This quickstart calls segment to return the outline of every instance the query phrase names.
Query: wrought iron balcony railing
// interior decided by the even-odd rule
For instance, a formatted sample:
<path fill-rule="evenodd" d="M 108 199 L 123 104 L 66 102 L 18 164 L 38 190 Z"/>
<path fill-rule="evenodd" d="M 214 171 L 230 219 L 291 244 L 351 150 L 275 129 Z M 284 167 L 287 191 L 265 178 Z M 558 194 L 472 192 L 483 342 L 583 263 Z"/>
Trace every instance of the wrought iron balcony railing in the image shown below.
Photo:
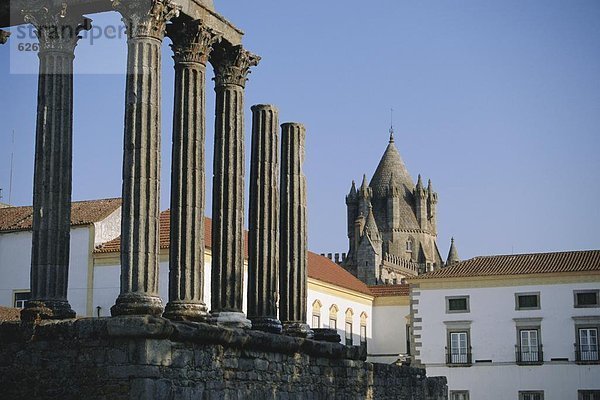
<path fill-rule="evenodd" d="M 472 355 L 471 351 L 472 349 L 470 346 L 467 351 L 467 349 L 449 349 L 446 346 L 446 364 L 454 366 L 468 366 L 472 365 Z"/>
<path fill-rule="evenodd" d="M 515 345 L 516 363 L 521 365 L 542 364 L 543 362 L 543 357 L 542 344 L 536 347 L 528 346 L 523 346 Z"/>
<path fill-rule="evenodd" d="M 599 352 L 597 346 L 596 348 L 589 346 L 582 346 L 575 344 L 575 361 L 579 363 L 600 363 Z"/>

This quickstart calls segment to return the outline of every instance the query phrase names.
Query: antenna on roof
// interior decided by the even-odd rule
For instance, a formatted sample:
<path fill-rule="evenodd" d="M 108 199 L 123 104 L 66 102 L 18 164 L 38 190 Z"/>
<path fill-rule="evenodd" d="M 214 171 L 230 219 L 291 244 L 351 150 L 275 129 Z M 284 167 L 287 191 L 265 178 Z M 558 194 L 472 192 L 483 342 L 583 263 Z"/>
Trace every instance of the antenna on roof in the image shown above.
<path fill-rule="evenodd" d="M 389 131 L 390 135 L 389 142 L 392 143 L 394 142 L 394 138 L 393 133 L 394 135 L 393 124 L 393 108 L 390 108 L 390 127 Z"/>

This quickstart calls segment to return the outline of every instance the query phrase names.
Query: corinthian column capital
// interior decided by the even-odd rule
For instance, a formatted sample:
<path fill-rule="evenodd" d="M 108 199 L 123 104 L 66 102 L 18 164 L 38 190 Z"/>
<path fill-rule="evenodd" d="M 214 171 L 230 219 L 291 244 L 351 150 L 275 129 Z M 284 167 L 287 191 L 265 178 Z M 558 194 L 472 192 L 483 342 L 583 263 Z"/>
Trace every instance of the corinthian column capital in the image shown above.
<path fill-rule="evenodd" d="M 147 37 L 162 40 L 165 33 L 166 22 L 173 18 L 178 16 L 181 7 L 170 0 L 111 0 L 114 9 L 118 11 L 123 16 L 122 21 L 126 24 L 128 38 L 136 38 Z"/>
<path fill-rule="evenodd" d="M 171 47 L 173 51 L 173 57 L 176 63 L 200 63 L 205 65 L 215 43 L 220 42 L 222 35 L 207 26 L 200 20 L 192 21 L 178 21 L 167 26 L 167 35 L 171 38 L 172 42 Z"/>
<path fill-rule="evenodd" d="M 85 18 L 79 14 L 73 14 L 68 11 L 66 3 L 57 3 L 47 0 L 42 0 L 33 2 L 21 3 L 25 6 L 21 11 L 25 22 L 30 23 L 36 28 L 35 32 L 40 44 L 40 51 L 51 51 L 68 52 L 72 53 L 77 43 L 80 38 L 79 33 L 83 30 L 89 30 L 91 27 L 91 19 Z"/>
<path fill-rule="evenodd" d="M 211 63 L 215 70 L 215 84 L 217 87 L 231 85 L 235 85 L 244 87 L 247 80 L 247 77 L 250 72 L 250 67 L 257 66 L 261 58 L 258 56 L 246 50 L 241 45 L 229 47 L 219 47 L 214 50 L 211 55 Z"/>

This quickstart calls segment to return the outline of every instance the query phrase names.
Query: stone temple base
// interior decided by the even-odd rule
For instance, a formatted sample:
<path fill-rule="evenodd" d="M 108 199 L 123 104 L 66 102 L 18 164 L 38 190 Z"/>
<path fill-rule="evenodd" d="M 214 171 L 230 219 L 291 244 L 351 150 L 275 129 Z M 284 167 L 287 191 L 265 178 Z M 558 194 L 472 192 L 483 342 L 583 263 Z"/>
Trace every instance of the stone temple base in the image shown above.
<path fill-rule="evenodd" d="M 3 399 L 109 399 L 113 400 L 144 399 L 374 399 L 446 400 L 446 378 L 427 378 L 424 370 L 402 366 L 374 364 L 363 361 L 358 347 L 271 334 L 252 330 L 228 329 L 204 323 L 176 322 L 149 316 L 122 316 L 58 321 L 42 321 L 37 324 L 0 323 L 0 384 Z"/>
<path fill-rule="evenodd" d="M 223 327 L 231 328 L 250 329 L 252 325 L 250 320 L 246 318 L 245 314 L 241 312 L 211 312 L 209 319 L 209 322 L 218 326 Z"/>

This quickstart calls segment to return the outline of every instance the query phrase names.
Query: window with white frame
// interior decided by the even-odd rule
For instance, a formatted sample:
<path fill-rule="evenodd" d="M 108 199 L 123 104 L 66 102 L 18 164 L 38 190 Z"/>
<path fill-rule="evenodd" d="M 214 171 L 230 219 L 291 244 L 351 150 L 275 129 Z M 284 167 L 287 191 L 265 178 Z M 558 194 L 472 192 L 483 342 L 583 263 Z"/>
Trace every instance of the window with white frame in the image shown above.
<path fill-rule="evenodd" d="M 578 400 L 600 400 L 600 390 L 579 390 L 578 393 Z"/>
<path fill-rule="evenodd" d="M 469 312 L 469 298 L 468 294 L 463 296 L 446 296 L 446 313 L 465 313 Z"/>
<path fill-rule="evenodd" d="M 367 314 L 363 311 L 360 316 L 360 343 L 362 344 L 366 344 L 367 340 Z"/>
<path fill-rule="evenodd" d="M 597 290 L 574 290 L 574 308 L 589 308 L 600 307 L 600 290 L 596 289 Z"/>
<path fill-rule="evenodd" d="M 316 329 L 320 328 L 320 318 L 322 303 L 318 300 L 313 301 L 312 323 L 311 327 Z"/>
<path fill-rule="evenodd" d="M 578 328 L 578 340 L 579 342 L 578 347 L 579 353 L 579 357 L 577 357 L 577 361 L 599 361 L 598 346 L 598 327 L 584 327 L 582 328 Z"/>
<path fill-rule="evenodd" d="M 332 329 L 337 329 L 337 318 L 338 308 L 335 304 L 330 307 L 329 312 L 329 328 Z"/>
<path fill-rule="evenodd" d="M 542 391 L 519 391 L 519 400 L 544 400 L 544 392 Z"/>
<path fill-rule="evenodd" d="M 469 391 L 465 390 L 451 390 L 450 393 L 450 400 L 469 400 Z"/>
<path fill-rule="evenodd" d="M 517 354 L 517 363 L 538 363 L 542 361 L 541 352 L 541 347 L 539 337 L 539 329 L 526 328 L 524 329 L 519 329 L 519 342 Z"/>
<path fill-rule="evenodd" d="M 353 311 L 350 307 L 346 310 L 345 317 L 345 343 L 348 347 L 349 346 L 353 345 Z"/>
<path fill-rule="evenodd" d="M 18 291 L 14 292 L 14 299 L 13 306 L 16 308 L 21 308 L 21 309 L 25 308 L 26 302 L 31 299 L 31 295 L 30 291 Z"/>
<path fill-rule="evenodd" d="M 449 345 L 448 364 L 470 364 L 469 337 L 469 331 L 455 331 L 453 332 L 449 332 Z"/>

